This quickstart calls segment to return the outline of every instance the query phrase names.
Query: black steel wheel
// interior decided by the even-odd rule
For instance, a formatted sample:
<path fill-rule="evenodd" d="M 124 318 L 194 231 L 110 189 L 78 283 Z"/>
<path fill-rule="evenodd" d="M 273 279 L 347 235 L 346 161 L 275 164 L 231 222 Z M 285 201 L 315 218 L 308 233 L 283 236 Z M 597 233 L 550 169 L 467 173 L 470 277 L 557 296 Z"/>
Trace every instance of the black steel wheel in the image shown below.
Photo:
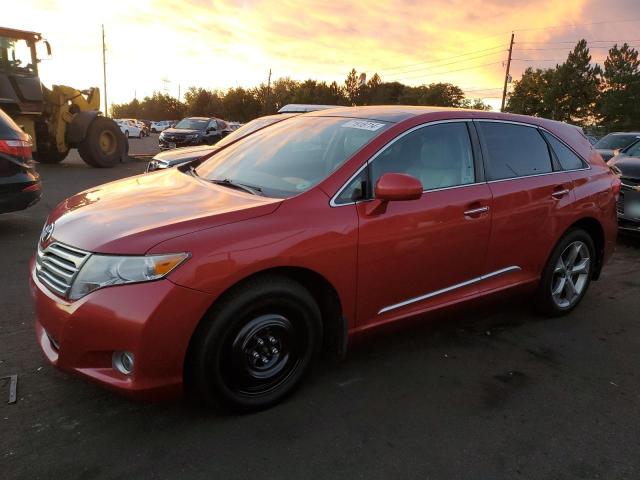
<path fill-rule="evenodd" d="M 293 391 L 300 383 L 311 367 L 321 345 L 322 327 L 319 309 L 312 296 L 302 285 L 286 277 L 269 276 L 246 282 L 226 295 L 204 320 L 194 336 L 187 365 L 196 392 L 208 404 L 222 404 L 244 411 L 262 409 L 279 402 Z"/>

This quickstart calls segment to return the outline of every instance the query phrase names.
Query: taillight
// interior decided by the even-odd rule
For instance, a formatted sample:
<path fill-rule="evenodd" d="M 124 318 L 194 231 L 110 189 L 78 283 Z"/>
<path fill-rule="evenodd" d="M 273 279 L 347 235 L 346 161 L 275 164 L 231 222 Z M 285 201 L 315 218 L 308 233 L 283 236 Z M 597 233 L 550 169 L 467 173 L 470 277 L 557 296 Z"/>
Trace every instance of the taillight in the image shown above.
<path fill-rule="evenodd" d="M 29 141 L 13 140 L 0 140 L 0 153 L 8 154 L 8 155 L 24 159 L 32 159 L 32 145 Z"/>

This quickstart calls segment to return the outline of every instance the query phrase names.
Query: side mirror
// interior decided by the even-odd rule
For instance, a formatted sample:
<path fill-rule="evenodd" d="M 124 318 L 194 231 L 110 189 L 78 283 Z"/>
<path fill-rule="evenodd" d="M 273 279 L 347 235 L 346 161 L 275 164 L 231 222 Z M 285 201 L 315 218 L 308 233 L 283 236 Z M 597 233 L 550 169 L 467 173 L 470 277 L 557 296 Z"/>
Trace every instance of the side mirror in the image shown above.
<path fill-rule="evenodd" d="M 377 200 L 386 201 L 402 201 L 415 200 L 421 198 L 423 191 L 423 185 L 418 179 L 408 174 L 396 173 L 387 173 L 382 175 L 376 183 L 374 193 Z"/>

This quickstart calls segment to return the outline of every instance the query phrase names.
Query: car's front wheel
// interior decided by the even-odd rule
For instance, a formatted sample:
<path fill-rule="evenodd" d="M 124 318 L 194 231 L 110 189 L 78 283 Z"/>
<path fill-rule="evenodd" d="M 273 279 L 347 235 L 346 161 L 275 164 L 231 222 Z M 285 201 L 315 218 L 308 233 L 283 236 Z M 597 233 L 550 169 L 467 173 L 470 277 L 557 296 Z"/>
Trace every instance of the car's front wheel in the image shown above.
<path fill-rule="evenodd" d="M 572 229 L 558 242 L 551 255 L 545 268 L 537 293 L 537 307 L 545 314 L 551 316 L 558 316 L 566 314 L 575 308 L 583 298 L 591 281 L 595 259 L 595 247 L 592 237 L 585 231 L 581 229 Z"/>
<path fill-rule="evenodd" d="M 306 288 L 289 278 L 277 276 L 268 276 L 249 281 L 225 297 L 203 321 L 194 337 L 187 367 L 197 394 L 209 405 L 222 403 L 235 409 L 247 411 L 262 409 L 279 402 L 296 388 L 308 372 L 316 357 L 322 342 L 322 327 L 320 311 L 313 297 Z"/>

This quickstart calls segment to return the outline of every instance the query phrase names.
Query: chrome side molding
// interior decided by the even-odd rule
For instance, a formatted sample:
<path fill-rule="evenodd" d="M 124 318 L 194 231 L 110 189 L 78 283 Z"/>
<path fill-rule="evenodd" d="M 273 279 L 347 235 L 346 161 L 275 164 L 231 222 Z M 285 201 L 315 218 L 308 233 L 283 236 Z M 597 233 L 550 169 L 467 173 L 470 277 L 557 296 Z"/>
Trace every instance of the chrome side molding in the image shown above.
<path fill-rule="evenodd" d="M 517 266 L 510 266 L 466 281 L 435 291 L 416 297 L 382 308 L 378 313 L 378 315 L 424 300 L 461 288 L 489 279 L 504 274 L 517 271 L 521 271 L 521 267 Z"/>

